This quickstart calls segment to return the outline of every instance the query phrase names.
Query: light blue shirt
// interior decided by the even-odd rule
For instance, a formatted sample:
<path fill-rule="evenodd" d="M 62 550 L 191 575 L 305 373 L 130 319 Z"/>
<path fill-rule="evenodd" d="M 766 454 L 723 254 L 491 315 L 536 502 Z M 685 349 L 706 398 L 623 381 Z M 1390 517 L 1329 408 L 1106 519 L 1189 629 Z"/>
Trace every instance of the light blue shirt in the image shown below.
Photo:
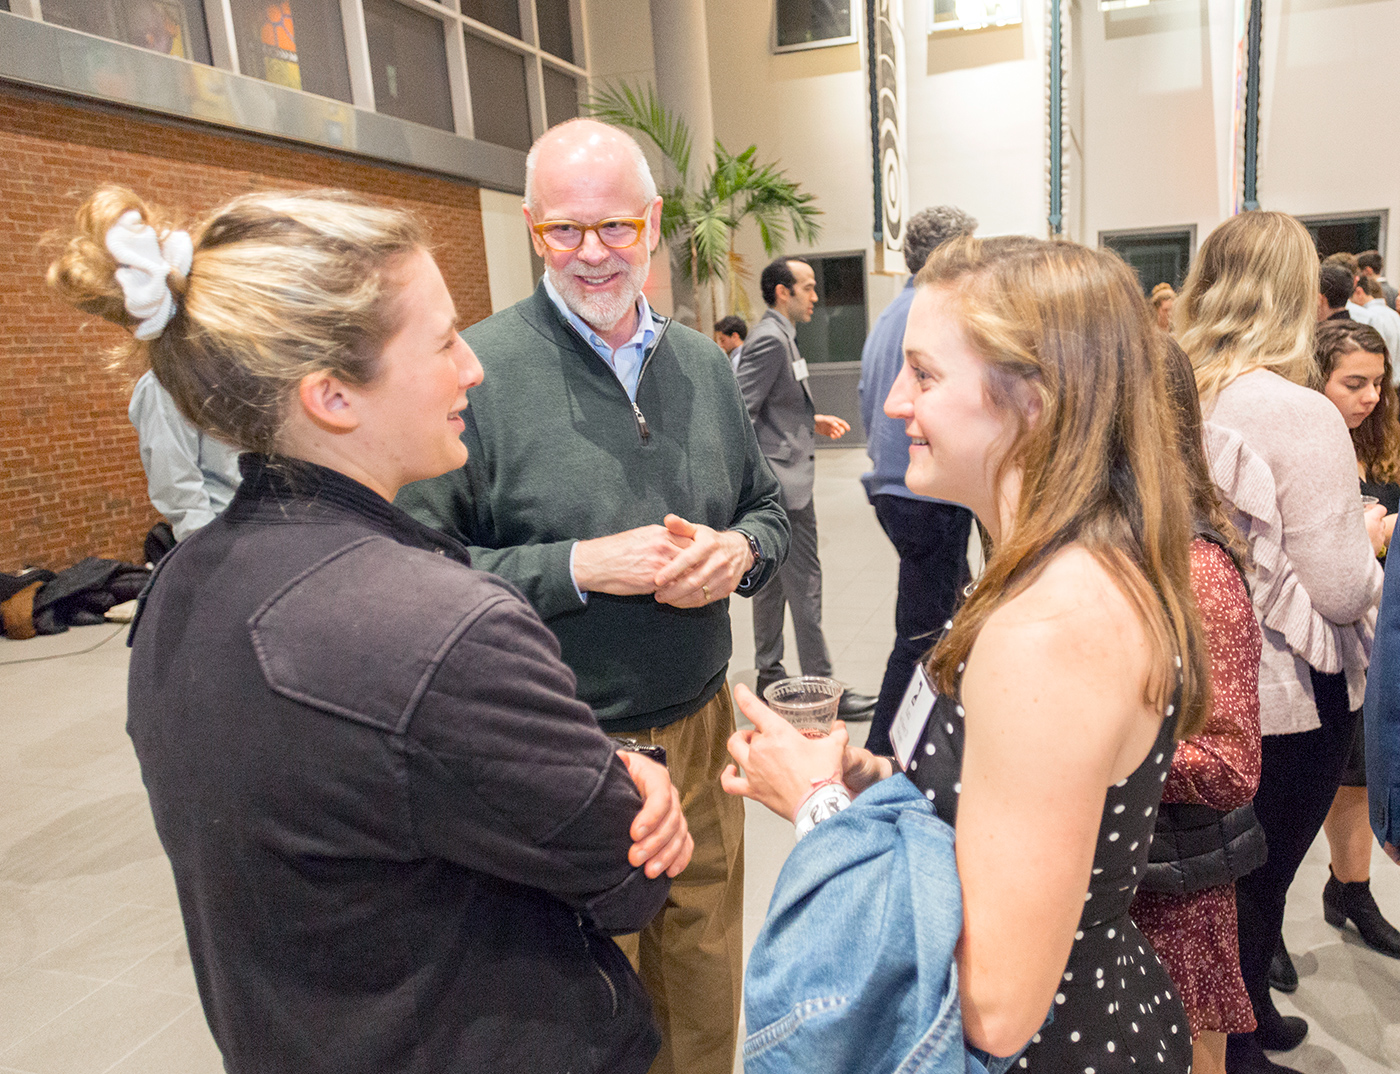
<path fill-rule="evenodd" d="M 598 333 L 569 308 L 546 274 L 544 284 L 546 293 L 562 316 L 589 344 L 613 370 L 634 406 L 645 353 L 660 331 L 660 325 L 654 316 L 644 295 L 638 295 L 638 327 L 633 337 L 614 351 Z M 586 603 L 588 593 L 579 587 L 575 570 L 575 558 L 578 545 L 576 541 L 570 550 L 569 564 L 570 576 L 580 600 Z"/>
<path fill-rule="evenodd" d="M 1371 324 L 1382 337 L 1387 347 L 1392 364 L 1392 376 L 1396 376 L 1395 369 L 1400 366 L 1400 313 L 1386 305 L 1383 299 L 1372 299 L 1361 309 L 1367 319 L 1365 323 Z"/>
<path fill-rule="evenodd" d="M 180 414 L 172 397 L 149 370 L 136 382 L 127 415 L 138 432 L 140 457 L 148 479 L 148 491 L 152 504 L 168 520 L 177 541 L 210 522 L 228 506 L 241 480 L 238 462 L 238 450 L 198 430 Z"/>
<path fill-rule="evenodd" d="M 569 308 L 546 274 L 544 282 L 546 293 L 564 318 L 589 344 L 614 371 L 631 401 L 635 404 L 641 370 L 646 352 L 660 331 L 660 324 L 654 316 L 644 295 L 638 295 L 638 327 L 633 337 L 615 350 L 591 327 Z"/>

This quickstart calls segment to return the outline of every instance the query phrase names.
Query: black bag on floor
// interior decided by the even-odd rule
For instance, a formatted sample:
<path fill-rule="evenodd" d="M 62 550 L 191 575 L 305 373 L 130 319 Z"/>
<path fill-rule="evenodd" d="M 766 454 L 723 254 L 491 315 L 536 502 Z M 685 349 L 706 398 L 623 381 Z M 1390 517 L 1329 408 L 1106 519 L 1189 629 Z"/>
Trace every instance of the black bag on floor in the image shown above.
<path fill-rule="evenodd" d="M 109 608 L 137 597 L 148 582 L 152 573 L 145 568 L 120 561 L 89 557 L 60 572 L 40 589 L 34 598 L 33 611 L 33 626 L 39 634 L 52 634 L 66 631 L 69 626 L 100 624 L 105 621 L 104 615 Z"/>
<path fill-rule="evenodd" d="M 156 523 L 148 533 L 144 541 L 143 552 L 146 562 L 153 566 L 159 563 L 163 556 L 175 547 L 176 539 L 170 524 L 162 520 Z"/>

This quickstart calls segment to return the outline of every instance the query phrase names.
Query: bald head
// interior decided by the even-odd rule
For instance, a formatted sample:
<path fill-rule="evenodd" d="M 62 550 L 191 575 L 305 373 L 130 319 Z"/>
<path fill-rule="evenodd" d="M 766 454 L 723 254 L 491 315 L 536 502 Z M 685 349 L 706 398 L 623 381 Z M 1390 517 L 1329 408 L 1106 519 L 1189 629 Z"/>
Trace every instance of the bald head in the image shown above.
<path fill-rule="evenodd" d="M 596 193 L 633 193 L 640 204 L 649 204 L 656 196 L 656 185 L 644 153 L 636 141 L 624 131 L 592 119 L 580 118 L 554 126 L 536 141 L 527 155 L 525 186 L 525 206 L 539 219 L 541 205 L 587 188 Z"/>

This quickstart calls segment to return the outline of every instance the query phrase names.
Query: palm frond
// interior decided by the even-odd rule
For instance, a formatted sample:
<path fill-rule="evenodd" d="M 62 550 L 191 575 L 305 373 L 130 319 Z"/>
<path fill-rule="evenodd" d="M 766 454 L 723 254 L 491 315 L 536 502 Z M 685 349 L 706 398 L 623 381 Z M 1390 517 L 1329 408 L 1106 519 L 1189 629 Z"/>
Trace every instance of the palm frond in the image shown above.
<path fill-rule="evenodd" d="M 674 168 L 683 186 L 687 184 L 691 151 L 691 135 L 685 121 L 665 108 L 651 85 L 645 84 L 637 88 L 625 83 L 605 85 L 594 91 L 581 110 L 584 115 L 643 134 L 652 141 Z"/>
<path fill-rule="evenodd" d="M 737 314 L 750 323 L 753 319 L 753 309 L 747 288 L 753 282 L 753 275 L 745 258 L 731 247 L 728 256 L 727 272 L 729 303 L 729 313 Z"/>
<path fill-rule="evenodd" d="M 712 278 L 724 278 L 728 260 L 728 246 L 732 225 L 730 218 L 716 207 L 696 218 L 693 222 L 691 232 L 691 243 L 695 259 L 693 270 L 698 279 L 702 282 Z"/>

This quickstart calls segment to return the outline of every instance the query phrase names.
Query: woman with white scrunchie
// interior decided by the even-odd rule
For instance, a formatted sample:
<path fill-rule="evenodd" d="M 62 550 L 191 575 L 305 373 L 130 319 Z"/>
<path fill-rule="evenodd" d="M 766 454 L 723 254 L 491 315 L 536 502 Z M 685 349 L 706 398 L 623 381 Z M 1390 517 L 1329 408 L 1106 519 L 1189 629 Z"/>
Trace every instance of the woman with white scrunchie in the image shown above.
<path fill-rule="evenodd" d="M 48 279 L 68 302 L 131 330 L 120 357 L 149 365 L 191 423 L 242 449 L 243 481 L 227 511 L 175 547 L 159 564 L 132 628 L 128 723 L 162 843 L 171 861 L 204 1011 L 230 1074 L 283 1070 L 320 1074 L 469 1070 L 646 1071 L 660 1044 L 647 995 L 611 936 L 641 929 L 661 907 L 694 846 L 665 768 L 637 754 L 620 754 L 581 701 L 548 630 L 514 589 L 471 566 L 466 548 L 410 518 L 391 503 L 401 485 L 461 467 L 464 394 L 483 377 L 420 225 L 411 215 L 338 192 L 246 195 L 209 214 L 191 234 L 123 188 L 103 188 L 87 201 Z"/>

